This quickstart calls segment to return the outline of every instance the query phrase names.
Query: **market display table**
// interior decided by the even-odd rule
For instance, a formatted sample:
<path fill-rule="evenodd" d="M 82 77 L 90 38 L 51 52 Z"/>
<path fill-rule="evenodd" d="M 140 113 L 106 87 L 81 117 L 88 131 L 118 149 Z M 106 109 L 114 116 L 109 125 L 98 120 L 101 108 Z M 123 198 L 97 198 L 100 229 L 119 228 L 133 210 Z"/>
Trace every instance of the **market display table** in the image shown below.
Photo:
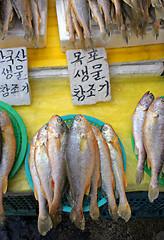
<path fill-rule="evenodd" d="M 159 197 L 155 202 L 151 204 L 148 199 L 147 194 L 150 180 L 150 176 L 146 173 L 143 181 L 139 187 L 135 184 L 135 173 L 137 165 L 137 160 L 132 148 L 131 137 L 131 122 L 130 118 L 139 100 L 146 91 L 152 91 L 155 96 L 163 96 L 164 82 L 163 77 L 147 77 L 141 76 L 135 77 L 132 75 L 125 77 L 111 77 L 111 81 L 112 101 L 89 106 L 73 106 L 72 103 L 68 76 L 64 78 L 30 79 L 32 102 L 30 106 L 13 107 L 21 116 L 25 124 L 28 136 L 28 144 L 33 136 L 45 123 L 47 123 L 52 115 L 57 114 L 61 116 L 72 114 L 82 114 L 94 117 L 104 122 L 111 123 L 122 142 L 126 153 L 127 164 L 126 167 L 126 173 L 128 185 L 126 189 L 127 197 L 132 209 L 132 217 L 146 216 L 149 217 L 157 215 L 164 216 L 164 186 L 160 186 L 160 193 Z M 29 69 L 53 67 L 60 67 L 67 66 L 66 54 L 61 52 L 56 13 L 55 8 L 55 1 L 48 1 L 48 18 L 47 47 L 44 49 L 28 49 L 28 63 Z M 8 191 L 4 198 L 4 206 L 6 214 L 31 215 L 38 213 L 38 206 L 37 202 L 34 198 L 32 190 L 28 183 L 25 171 L 25 166 L 24 162 L 16 174 L 9 182 Z M 157 45 L 151 45 L 136 47 L 113 49 L 107 49 L 107 59 L 109 64 L 125 62 L 145 61 L 155 60 L 164 58 L 164 43 Z M 101 206 L 101 216 L 106 217 L 110 217 L 107 213 L 107 205 Z"/>

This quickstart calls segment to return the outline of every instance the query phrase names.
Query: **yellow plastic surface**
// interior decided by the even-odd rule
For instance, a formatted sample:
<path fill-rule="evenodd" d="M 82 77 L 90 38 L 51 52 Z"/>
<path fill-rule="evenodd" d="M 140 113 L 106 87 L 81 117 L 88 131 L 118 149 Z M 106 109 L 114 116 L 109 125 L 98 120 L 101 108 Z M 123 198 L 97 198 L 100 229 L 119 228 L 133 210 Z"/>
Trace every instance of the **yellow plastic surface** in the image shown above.
<path fill-rule="evenodd" d="M 48 67 L 63 66 L 67 66 L 66 54 L 61 52 L 59 35 L 57 19 L 56 11 L 55 6 L 55 0 L 49 0 L 48 3 L 48 17 L 47 40 L 47 47 L 43 49 L 28 49 L 27 51 L 29 68 Z M 160 59 L 164 58 L 164 44 L 158 44 L 153 45 L 142 46 L 122 48 L 112 49 L 108 49 L 107 52 L 107 59 L 109 63 L 120 62 L 140 61 L 147 60 L 151 60 Z M 154 37 L 154 42 L 156 41 Z"/>
<path fill-rule="evenodd" d="M 96 105 L 86 106 L 73 106 L 72 103 L 69 83 L 69 79 L 52 79 L 30 80 L 30 82 L 32 93 L 32 102 L 31 106 L 25 106 L 13 107 L 19 113 L 23 120 L 27 129 L 28 143 L 37 130 L 42 127 L 43 124 L 47 123 L 53 114 L 64 115 L 80 113 L 94 117 L 111 124 L 120 138 L 124 146 L 127 158 L 127 170 L 126 172 L 128 184 L 127 191 L 148 190 L 150 178 L 145 172 L 145 177 L 143 182 L 138 188 L 135 182 L 135 172 L 137 164 L 137 160 L 133 151 L 131 141 L 131 122 L 130 118 L 139 100 L 145 92 L 149 90 L 152 91 L 155 97 L 164 95 L 164 80 L 162 77 L 144 78 L 139 77 L 137 78 L 111 78 L 112 100 L 113 101 L 104 103 L 97 103 Z M 13 179 L 9 183 L 8 191 L 19 192 L 31 191 L 30 187 L 27 181 L 25 173 L 24 163 Z M 164 186 L 160 188 L 164 192 Z"/>

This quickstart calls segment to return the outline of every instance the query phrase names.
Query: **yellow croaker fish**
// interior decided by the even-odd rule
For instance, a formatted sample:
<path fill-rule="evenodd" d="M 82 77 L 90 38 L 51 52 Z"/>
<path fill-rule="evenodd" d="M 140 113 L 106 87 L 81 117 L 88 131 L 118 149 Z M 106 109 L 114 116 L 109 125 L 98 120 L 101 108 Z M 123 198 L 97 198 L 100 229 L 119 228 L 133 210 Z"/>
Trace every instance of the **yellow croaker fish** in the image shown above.
<path fill-rule="evenodd" d="M 100 188 L 101 184 L 100 166 L 100 153 L 98 143 L 99 142 L 95 141 L 96 145 L 95 146 L 96 151 L 95 166 L 91 182 L 90 199 L 91 197 L 90 204 L 90 217 L 91 215 L 92 219 L 97 220 L 99 217 L 99 210 L 97 202 L 97 191 L 99 186 Z M 96 133 L 97 135 L 99 133 L 99 129 L 95 126 L 92 125 L 92 130 L 94 133 L 96 139 Z"/>
<path fill-rule="evenodd" d="M 95 142 L 96 140 L 93 132 L 91 126 L 85 117 L 81 115 L 76 115 L 74 118 L 68 134 L 67 157 L 67 173 L 70 185 L 72 198 L 73 200 L 73 204 L 72 209 L 70 213 L 70 218 L 76 225 L 78 227 L 83 231 L 85 227 L 85 221 L 82 204 L 83 204 L 83 200 L 85 193 L 88 195 L 90 191 L 91 180 L 95 166 L 95 153 L 96 155 L 95 146 Z"/>
<path fill-rule="evenodd" d="M 3 194 L 5 194 L 7 190 L 8 182 L 8 176 L 11 170 L 14 163 L 15 157 L 16 148 L 16 144 L 14 132 L 10 119 L 9 115 L 4 111 L 0 111 L 0 126 L 2 133 L 3 146 L 2 147 L 2 157 L 0 163 L 0 226 L 3 226 L 5 222 L 5 215 L 3 207 Z"/>
<path fill-rule="evenodd" d="M 35 163 L 41 186 L 44 196 L 46 199 L 48 203 L 49 209 L 50 209 L 52 204 L 53 198 L 53 191 L 51 185 L 51 172 L 48 155 L 47 150 L 47 132 L 48 126 L 46 123 L 39 131 L 37 137 L 37 139 L 35 145 L 35 150 L 34 155 Z"/>
<path fill-rule="evenodd" d="M 135 154 L 139 155 L 138 156 L 138 161 L 137 168 L 135 176 L 136 182 L 139 186 L 144 177 L 144 165 L 146 158 L 146 153 L 143 141 L 143 125 L 147 111 L 149 108 L 154 99 L 154 95 L 148 91 L 142 97 L 138 103 L 138 104 L 131 118 L 132 122 L 132 132 L 135 143 Z"/>
<path fill-rule="evenodd" d="M 110 124 L 104 124 L 102 128 L 102 133 L 108 145 L 110 152 L 112 165 L 112 169 L 114 174 L 116 185 L 116 193 L 119 197 L 119 201 L 118 212 L 119 216 L 121 216 L 126 222 L 130 219 L 131 215 L 131 210 L 128 202 L 126 196 L 125 190 L 127 183 L 126 176 L 124 170 L 123 162 L 122 153 L 121 147 L 117 136 L 114 130 Z"/>
<path fill-rule="evenodd" d="M 99 148 L 100 156 L 100 160 L 101 178 L 101 187 L 104 194 L 108 201 L 108 210 L 113 219 L 116 220 L 118 219 L 117 208 L 114 192 L 115 188 L 115 182 L 114 175 L 112 171 L 112 167 L 110 154 L 108 146 L 102 134 L 99 129 L 94 130 L 94 131 Z"/>
<path fill-rule="evenodd" d="M 87 0 L 89 1 L 89 5 L 93 15 L 95 19 L 99 26 L 100 30 L 101 37 L 105 44 L 107 44 L 109 42 L 110 38 L 110 37 L 106 29 L 104 20 L 103 16 L 100 11 L 97 1 L 98 0 Z"/>
<path fill-rule="evenodd" d="M 123 0 L 119 1 L 121 0 L 112 0 L 113 3 L 115 7 L 116 19 L 118 27 L 118 29 L 120 29 L 122 37 L 126 40 L 126 43 L 128 43 L 128 32 L 126 27 L 124 21 L 122 13 L 121 2 Z"/>
<path fill-rule="evenodd" d="M 60 116 L 56 115 L 52 116 L 49 122 L 48 129 L 48 136 L 47 147 L 49 159 L 51 170 L 51 178 L 52 188 L 54 192 L 54 195 L 52 204 L 50 208 L 50 216 L 52 216 L 53 221 L 53 225 L 56 226 L 62 219 L 61 212 L 62 214 L 62 208 L 61 199 L 63 192 L 65 189 L 67 183 L 66 164 L 66 148 L 68 132 L 68 129 L 65 123 Z"/>
<path fill-rule="evenodd" d="M 76 32 L 81 44 L 81 48 L 85 48 L 84 38 L 83 34 L 83 30 L 78 21 L 74 12 L 72 8 L 71 9 L 71 13 L 73 26 Z"/>
<path fill-rule="evenodd" d="M 39 206 L 38 227 L 38 230 L 41 235 L 45 236 L 49 230 L 53 227 L 51 219 L 49 215 L 47 206 L 47 202 L 42 191 L 42 190 L 36 167 L 35 164 L 34 154 L 35 150 L 35 146 L 37 138 L 38 132 L 33 136 L 32 142 L 31 140 L 29 159 L 29 163 L 30 171 L 33 183 L 34 190 L 34 194 L 35 198 L 38 202 Z"/>
<path fill-rule="evenodd" d="M 112 32 L 113 28 L 113 21 L 111 15 L 111 6 L 112 4 L 110 0 L 97 0 L 99 8 L 100 8 L 101 13 L 103 13 L 105 20 L 106 27 L 108 32 L 110 33 L 111 30 Z"/>
<path fill-rule="evenodd" d="M 0 20 L 2 25 L 2 29 L 0 33 L 0 38 L 3 39 L 6 37 L 8 30 L 9 25 L 12 20 L 13 16 L 13 10 L 10 0 L 4 0 L 0 1 L 0 10 L 1 8 L 0 16 Z"/>
<path fill-rule="evenodd" d="M 76 16 L 76 17 L 84 32 L 84 34 L 86 38 L 86 39 L 90 40 L 91 39 L 90 22 L 90 15 L 88 3 L 88 0 L 69 0 L 70 5 Z"/>
<path fill-rule="evenodd" d="M 151 166 L 151 180 L 150 182 L 148 195 L 150 202 L 153 202 L 157 197 L 158 199 L 159 191 L 159 186 L 158 179 L 164 163 L 164 97 L 157 97 L 153 102 L 148 110 L 144 121 L 143 128 L 143 136 L 144 144 L 147 154 L 147 160 L 149 169 Z"/>
<path fill-rule="evenodd" d="M 66 28 L 69 33 L 69 37 L 72 45 L 76 44 L 75 43 L 75 30 L 73 24 L 71 13 L 71 7 L 69 3 L 66 13 Z"/>
<path fill-rule="evenodd" d="M 30 0 L 31 9 L 32 13 L 32 17 L 34 32 L 35 43 L 36 47 L 37 47 L 39 43 L 40 31 L 41 17 L 39 8 L 37 0 Z"/>
<path fill-rule="evenodd" d="M 18 18 L 20 18 L 22 22 L 23 27 L 25 32 L 25 39 L 28 40 L 32 40 L 33 34 L 34 33 L 32 25 L 32 10 L 31 12 L 30 4 L 29 0 L 11 0 L 11 2 L 17 14 Z"/>

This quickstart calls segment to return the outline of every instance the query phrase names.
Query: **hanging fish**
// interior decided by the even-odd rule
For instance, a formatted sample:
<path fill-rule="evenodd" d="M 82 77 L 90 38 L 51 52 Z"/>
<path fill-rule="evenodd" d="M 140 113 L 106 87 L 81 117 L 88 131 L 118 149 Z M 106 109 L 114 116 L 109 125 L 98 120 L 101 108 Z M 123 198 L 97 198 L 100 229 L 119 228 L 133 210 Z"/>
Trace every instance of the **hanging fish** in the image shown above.
<path fill-rule="evenodd" d="M 8 30 L 9 25 L 12 20 L 13 16 L 13 8 L 11 3 L 10 0 L 3 0 L 1 1 L 0 2 L 0 10 L 1 8 L 0 17 L 0 21 L 2 25 L 2 29 L 0 33 L 0 38 L 3 39 L 6 37 Z"/>

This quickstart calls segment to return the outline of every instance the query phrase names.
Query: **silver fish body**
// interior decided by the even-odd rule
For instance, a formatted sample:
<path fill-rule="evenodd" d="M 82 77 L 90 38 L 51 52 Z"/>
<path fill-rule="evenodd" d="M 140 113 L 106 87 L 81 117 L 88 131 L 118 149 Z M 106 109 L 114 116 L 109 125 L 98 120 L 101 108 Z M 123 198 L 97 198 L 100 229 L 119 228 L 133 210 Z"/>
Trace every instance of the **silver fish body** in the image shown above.
<path fill-rule="evenodd" d="M 150 182 L 148 195 L 150 202 L 152 202 L 158 197 L 159 193 L 159 186 L 158 179 L 164 163 L 164 99 L 163 97 L 159 97 L 155 99 L 154 100 L 147 112 L 144 122 L 143 127 L 143 136 L 144 144 L 147 154 L 147 160 L 149 169 L 151 166 L 151 180 Z"/>
<path fill-rule="evenodd" d="M 38 202 L 39 206 L 38 227 L 38 230 L 41 235 L 45 236 L 49 230 L 53 227 L 51 219 L 49 215 L 47 206 L 47 202 L 42 191 L 42 190 L 36 167 L 35 162 L 35 158 L 34 160 L 35 154 L 35 146 L 37 138 L 38 132 L 33 136 L 33 138 L 31 142 L 29 158 L 29 163 L 30 171 L 33 183 L 34 190 L 34 194 L 35 198 Z"/>
<path fill-rule="evenodd" d="M 118 194 L 119 198 L 118 214 L 127 222 L 129 219 L 131 215 L 131 210 L 128 202 L 126 196 L 125 190 L 127 183 L 126 176 L 124 170 L 122 152 L 121 147 L 117 136 L 114 130 L 110 124 L 104 124 L 102 128 L 102 133 L 108 145 L 110 152 L 112 167 L 113 172 L 114 174 L 116 185 L 116 193 Z"/>
<path fill-rule="evenodd" d="M 88 195 L 90 190 L 91 181 L 95 165 L 95 142 L 96 140 L 94 136 L 93 132 L 89 123 L 85 117 L 81 115 L 76 115 L 74 118 L 68 134 L 67 155 L 67 173 L 70 185 L 72 198 L 73 200 L 73 204 L 72 209 L 70 214 L 70 218 L 80 229 L 84 230 L 85 225 L 85 221 L 82 204 L 83 204 L 83 200 L 85 193 Z"/>
<path fill-rule="evenodd" d="M 50 165 L 51 168 L 52 186 L 54 194 L 53 200 L 52 204 L 50 208 L 50 214 L 53 221 L 53 225 L 56 226 L 60 222 L 62 218 L 61 215 L 62 210 L 61 199 L 63 192 L 67 183 L 66 164 L 66 147 L 67 143 L 68 129 L 65 123 L 60 116 L 56 115 L 55 115 L 51 117 L 51 118 L 48 125 L 47 142 L 47 148 Z"/>
<path fill-rule="evenodd" d="M 138 156 L 138 162 L 137 166 L 136 175 L 135 176 L 137 185 L 141 185 L 140 184 L 144 177 L 144 165 L 146 158 L 146 153 L 143 141 L 143 125 L 147 111 L 149 108 L 154 99 L 154 95 L 148 91 L 142 97 L 138 103 L 138 104 L 131 118 L 132 120 L 132 132 L 135 143 L 135 152 Z"/>

